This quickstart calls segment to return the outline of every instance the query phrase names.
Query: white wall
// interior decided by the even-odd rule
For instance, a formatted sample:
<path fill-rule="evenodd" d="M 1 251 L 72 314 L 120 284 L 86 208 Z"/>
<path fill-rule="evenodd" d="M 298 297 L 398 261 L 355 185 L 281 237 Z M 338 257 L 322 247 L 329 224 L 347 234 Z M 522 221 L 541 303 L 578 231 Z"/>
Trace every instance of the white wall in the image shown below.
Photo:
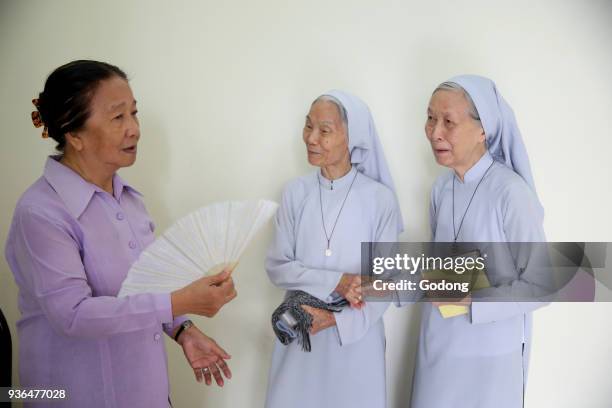
<path fill-rule="evenodd" d="M 403 238 L 416 241 L 428 239 L 427 206 L 429 187 L 440 170 L 434 163 L 422 130 L 429 94 L 438 83 L 457 73 L 476 73 L 493 78 L 516 112 L 531 159 L 539 193 L 546 209 L 545 227 L 550 241 L 612 241 L 611 188 L 612 121 L 612 4 L 608 1 L 418 1 L 279 1 L 104 1 L 0 1 L 0 71 L 2 142 L 0 157 L 2 197 L 0 204 L 0 241 L 4 243 L 14 205 L 21 192 L 40 175 L 45 158 L 52 150 L 52 142 L 43 140 L 30 123 L 31 102 L 52 69 L 74 58 L 93 58 L 117 64 L 128 72 L 139 105 L 143 136 L 136 165 L 121 172 L 141 192 L 161 232 L 174 219 L 203 204 L 222 199 L 263 197 L 277 199 L 285 181 L 311 170 L 307 164 L 301 140 L 302 121 L 311 100 L 329 88 L 344 88 L 362 97 L 371 106 L 396 183 L 407 229 Z M 265 249 L 271 233 L 270 229 L 250 248 L 236 274 L 239 297 L 212 320 L 198 319 L 200 326 L 233 354 L 234 377 L 224 389 L 208 388 L 195 382 L 179 348 L 168 342 L 174 406 L 257 407 L 263 404 L 273 338 L 268 317 L 282 296 L 267 280 L 262 266 Z M 608 373 L 612 363 L 610 305 L 556 304 L 536 313 L 535 339 L 527 402 L 527 407 L 611 407 Z M 390 407 L 408 407 L 418 314 L 410 308 L 389 310 L 387 316 Z M 6 262 L 0 262 L 0 304 L 13 327 L 18 318 L 16 289 Z"/>

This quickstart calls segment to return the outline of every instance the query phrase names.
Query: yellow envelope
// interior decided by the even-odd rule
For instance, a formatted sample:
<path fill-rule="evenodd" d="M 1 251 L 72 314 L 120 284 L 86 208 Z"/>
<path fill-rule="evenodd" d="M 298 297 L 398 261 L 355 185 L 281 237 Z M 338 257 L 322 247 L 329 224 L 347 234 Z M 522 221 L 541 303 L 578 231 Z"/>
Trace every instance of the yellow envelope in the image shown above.
<path fill-rule="evenodd" d="M 438 308 L 443 318 L 450 318 L 465 314 L 468 314 L 469 310 L 467 306 L 455 305 L 442 305 L 444 306 L 439 306 Z"/>

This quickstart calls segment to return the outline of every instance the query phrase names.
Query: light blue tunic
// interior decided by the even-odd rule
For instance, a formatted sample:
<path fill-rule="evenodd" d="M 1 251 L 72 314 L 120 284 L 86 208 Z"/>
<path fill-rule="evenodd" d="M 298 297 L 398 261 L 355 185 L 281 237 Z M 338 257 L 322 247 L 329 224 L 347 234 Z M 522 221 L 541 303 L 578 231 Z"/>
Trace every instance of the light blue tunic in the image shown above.
<path fill-rule="evenodd" d="M 517 408 L 522 406 L 531 332 L 531 311 L 545 304 L 534 302 L 473 302 L 469 314 L 447 319 L 442 318 L 437 308 L 428 303 L 423 303 L 421 327 L 412 396 L 412 408 Z M 464 175 L 464 183 L 455 178 L 455 225 L 458 229 L 474 189 L 492 163 L 469 208 L 458 238 L 457 242 L 545 242 L 543 227 L 543 210 L 534 192 L 522 178 L 502 163 L 494 161 L 488 152 Z M 452 191 L 454 172 L 449 171 L 437 179 L 433 187 L 431 201 L 431 224 L 434 242 L 453 242 Z M 509 292 L 538 280 L 530 266 L 530 253 L 526 251 L 513 256 L 517 266 L 515 278 L 495 276 L 495 268 L 487 268 L 487 274 L 494 291 Z"/>
<path fill-rule="evenodd" d="M 330 301 L 336 296 L 333 292 L 343 273 L 359 274 L 361 267 L 361 241 L 396 241 L 398 236 L 399 214 L 394 193 L 387 187 L 358 172 L 341 214 L 331 240 L 332 256 L 325 257 L 327 240 L 323 229 L 318 186 L 320 179 L 325 226 L 329 235 L 351 183 L 357 171 L 354 167 L 348 174 L 332 182 L 314 173 L 294 180 L 286 186 L 275 222 L 276 233 L 266 258 L 266 269 L 271 280 L 276 286 L 288 290 L 303 290 L 320 299 Z M 269 377 L 266 406 L 270 408 L 303 407 L 319 407 L 384 408 L 386 403 L 385 390 L 385 336 L 382 316 L 388 303 L 372 302 L 360 310 L 347 308 L 335 315 L 337 326 L 326 329 L 311 337 L 312 353 L 303 352 L 297 341 L 285 346 L 276 340 Z"/>

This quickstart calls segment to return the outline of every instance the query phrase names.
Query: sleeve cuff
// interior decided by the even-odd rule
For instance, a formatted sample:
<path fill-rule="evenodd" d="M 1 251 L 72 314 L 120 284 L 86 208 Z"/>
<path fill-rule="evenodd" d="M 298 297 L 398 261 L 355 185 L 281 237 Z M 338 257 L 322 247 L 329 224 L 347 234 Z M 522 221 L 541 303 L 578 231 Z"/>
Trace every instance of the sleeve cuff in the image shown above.
<path fill-rule="evenodd" d="M 342 277 L 343 273 L 331 273 L 328 271 L 321 271 L 321 275 L 325 276 L 325 280 L 321 282 L 316 286 L 311 286 L 307 289 L 305 291 L 323 301 L 327 301 L 328 297 L 334 293 L 337 286 L 339 282 Z"/>
<path fill-rule="evenodd" d="M 517 303 L 513 302 L 472 302 L 470 309 L 470 316 L 472 324 L 492 323 L 493 322 L 506 319 L 519 314 L 524 313 L 517 307 Z"/>
<path fill-rule="evenodd" d="M 174 319 L 171 323 L 167 323 L 163 324 L 163 328 L 165 333 L 170 337 L 174 337 L 172 335 L 175 329 L 185 321 L 189 319 L 187 315 L 182 315 L 175 318 Z"/>
<path fill-rule="evenodd" d="M 336 322 L 336 327 L 339 339 L 339 343 L 341 346 L 350 344 L 355 341 L 356 336 L 354 332 L 355 314 L 360 312 L 353 309 L 346 308 L 339 312 L 334 314 Z"/>
<path fill-rule="evenodd" d="M 153 299 L 155 307 L 160 324 L 164 325 L 169 324 L 173 322 L 172 308 L 171 303 L 171 298 L 169 293 L 163 293 L 159 294 L 152 294 Z"/>

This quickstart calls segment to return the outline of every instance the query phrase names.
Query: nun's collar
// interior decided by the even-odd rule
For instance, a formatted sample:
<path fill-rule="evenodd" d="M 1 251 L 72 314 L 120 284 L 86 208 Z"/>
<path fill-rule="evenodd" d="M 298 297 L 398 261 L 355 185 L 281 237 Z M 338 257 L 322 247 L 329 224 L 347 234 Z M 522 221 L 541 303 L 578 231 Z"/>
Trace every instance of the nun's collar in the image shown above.
<path fill-rule="evenodd" d="M 355 166 L 352 166 L 351 170 L 343 176 L 334 180 L 330 180 L 323 176 L 322 171 L 318 171 L 317 175 L 320 185 L 324 188 L 329 190 L 333 190 L 342 189 L 348 187 L 352 182 L 357 170 Z"/>
<path fill-rule="evenodd" d="M 465 173 L 463 179 L 463 183 L 470 183 L 474 181 L 479 181 L 484 175 L 493 162 L 493 158 L 487 149 L 482 157 Z M 457 181 L 461 183 L 461 180 L 455 175 Z"/>

